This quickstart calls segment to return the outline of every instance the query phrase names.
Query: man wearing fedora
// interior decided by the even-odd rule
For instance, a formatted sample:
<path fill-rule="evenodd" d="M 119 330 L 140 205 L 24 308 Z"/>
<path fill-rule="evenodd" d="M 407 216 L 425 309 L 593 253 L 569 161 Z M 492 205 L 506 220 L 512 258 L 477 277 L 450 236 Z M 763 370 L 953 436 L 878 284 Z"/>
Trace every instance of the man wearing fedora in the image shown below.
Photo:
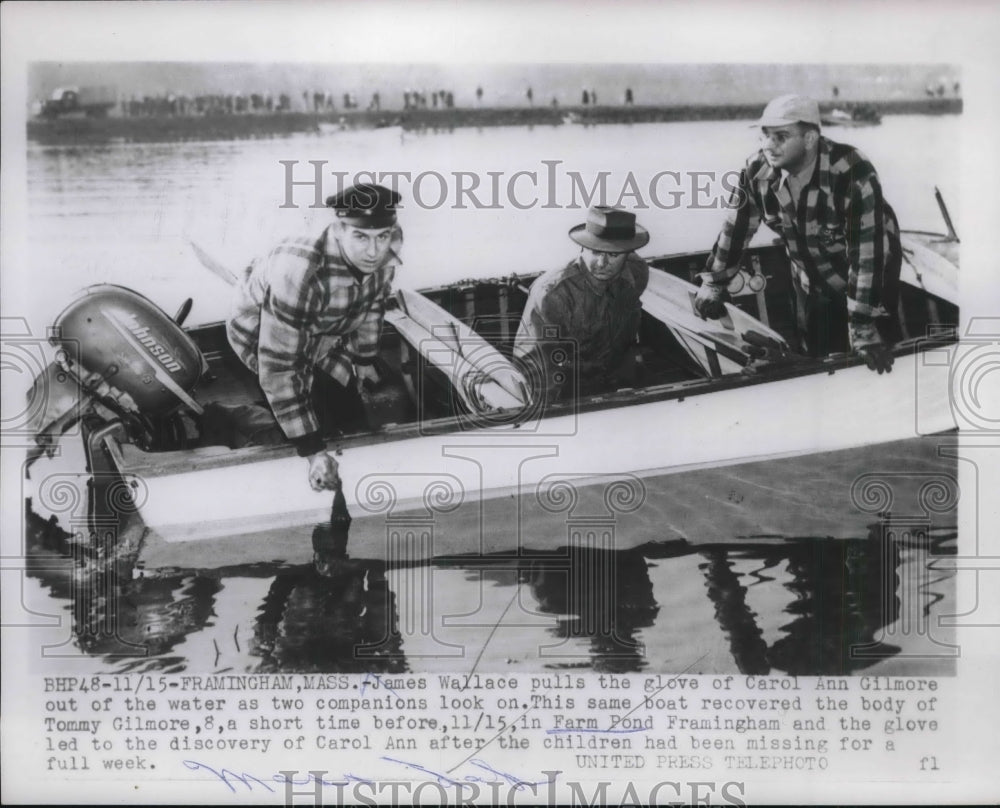
<path fill-rule="evenodd" d="M 546 399 L 552 401 L 575 390 L 585 394 L 631 382 L 636 370 L 635 346 L 641 317 L 641 296 L 648 282 L 649 272 L 646 262 L 632 252 L 648 243 L 649 233 L 637 223 L 634 213 L 610 207 L 600 206 L 590 209 L 586 223 L 571 228 L 568 236 L 581 247 L 580 255 L 564 267 L 544 273 L 532 285 L 514 345 L 514 357 L 533 362 L 544 376 Z M 550 349 L 556 344 L 571 347 L 570 351 Z"/>
<path fill-rule="evenodd" d="M 315 490 L 333 489 L 339 484 L 338 463 L 325 450 L 324 433 L 364 412 L 358 391 L 362 384 L 380 381 L 375 366 L 385 306 L 399 258 L 398 250 L 403 238 L 395 214 L 400 195 L 380 185 L 359 184 L 325 200 L 337 217 L 317 236 L 287 239 L 247 267 L 239 281 L 226 333 L 231 345 L 244 364 L 256 374 L 273 416 L 283 435 L 308 462 L 308 481 Z"/>
<path fill-rule="evenodd" d="M 896 216 L 883 196 L 880 182 L 872 163 L 857 149 L 821 137 L 818 104 L 813 99 L 789 94 L 770 101 L 759 121 L 761 147 L 745 164 L 721 233 L 710 256 L 694 306 L 702 317 L 718 318 L 723 310 L 727 283 L 738 272 L 743 252 L 762 222 L 782 237 L 791 263 L 793 302 L 801 348 L 812 357 L 851 351 L 862 354 L 869 368 L 880 373 L 890 371 L 893 363 L 891 345 L 898 337 L 896 309 L 902 254 Z"/>

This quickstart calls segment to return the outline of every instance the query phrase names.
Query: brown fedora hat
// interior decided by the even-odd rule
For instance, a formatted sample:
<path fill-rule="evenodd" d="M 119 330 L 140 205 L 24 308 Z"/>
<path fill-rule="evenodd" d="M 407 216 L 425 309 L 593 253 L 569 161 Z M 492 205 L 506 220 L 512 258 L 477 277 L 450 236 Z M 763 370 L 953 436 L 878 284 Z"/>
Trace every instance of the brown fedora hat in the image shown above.
<path fill-rule="evenodd" d="M 636 216 L 631 212 L 606 206 L 597 206 L 589 209 L 587 221 L 570 229 L 569 236 L 576 243 L 593 250 L 612 253 L 626 253 L 648 244 L 649 239 L 648 231 L 636 223 Z"/>

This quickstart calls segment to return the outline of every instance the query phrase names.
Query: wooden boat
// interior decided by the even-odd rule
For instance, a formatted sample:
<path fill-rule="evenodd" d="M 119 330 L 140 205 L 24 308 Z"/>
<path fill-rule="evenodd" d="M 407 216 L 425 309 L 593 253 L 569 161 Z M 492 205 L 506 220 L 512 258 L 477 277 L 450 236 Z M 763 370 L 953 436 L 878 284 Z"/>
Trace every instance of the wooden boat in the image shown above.
<path fill-rule="evenodd" d="M 857 355 L 811 359 L 794 352 L 788 259 L 780 244 L 753 248 L 732 287 L 733 303 L 720 321 L 701 321 L 690 308 L 693 275 L 704 267 L 704 252 L 653 258 L 640 335 L 643 374 L 635 384 L 545 406 L 524 384 L 527 372 L 512 359 L 512 343 L 534 275 L 470 280 L 416 293 L 402 292 L 386 319 L 380 359 L 387 384 L 368 398 L 367 424 L 347 425 L 327 443 L 339 459 L 345 503 L 353 518 L 347 551 L 407 565 L 431 557 L 546 549 L 584 540 L 611 549 L 683 538 L 693 543 L 810 536 L 857 537 L 891 513 L 925 501 L 929 484 L 950 487 L 955 422 L 949 397 L 948 367 L 926 358 L 955 344 L 957 270 L 954 238 L 907 232 L 899 313 L 905 338 L 894 348 L 895 368 L 887 375 L 872 374 Z M 307 562 L 331 512 L 332 494 L 308 488 L 304 462 L 289 445 L 232 447 L 200 444 L 188 418 L 176 410 L 147 416 L 123 411 L 123 396 L 98 373 L 79 380 L 98 403 L 63 417 L 61 428 L 82 415 L 82 428 L 61 437 L 61 458 L 83 445 L 87 468 L 75 512 L 53 507 L 45 456 L 31 467 L 33 509 L 43 517 L 111 526 L 116 550 L 147 574 L 166 569 L 199 568 L 272 560 Z M 183 331 L 207 372 L 198 372 L 185 410 L 243 405 L 261 396 L 255 380 L 229 349 L 222 322 Z M 73 395 L 51 374 L 36 384 L 53 403 Z M 955 524 L 955 494 L 932 514 L 935 524 Z M 819 469 L 836 469 L 853 484 L 832 492 Z M 144 358 L 154 388 L 166 360 Z M 181 337 L 166 349 L 173 360 L 184 352 Z"/>

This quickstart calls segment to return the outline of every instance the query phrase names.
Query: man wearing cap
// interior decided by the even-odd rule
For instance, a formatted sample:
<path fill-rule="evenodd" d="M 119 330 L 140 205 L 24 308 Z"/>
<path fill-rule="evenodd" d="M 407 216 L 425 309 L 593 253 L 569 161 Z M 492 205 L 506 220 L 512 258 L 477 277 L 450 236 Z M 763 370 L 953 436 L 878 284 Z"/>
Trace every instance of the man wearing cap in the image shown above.
<path fill-rule="evenodd" d="M 337 218 L 316 237 L 287 239 L 250 265 L 240 279 L 227 329 L 230 344 L 246 366 L 256 374 L 278 426 L 300 455 L 309 459 L 309 484 L 316 490 L 335 488 L 339 483 L 337 462 L 326 452 L 323 432 L 350 415 L 360 404 L 355 387 L 380 380 L 375 367 L 386 299 L 394 276 L 402 234 L 395 215 L 400 195 L 380 185 L 359 184 L 325 200 Z M 331 396 L 341 411 L 326 418 Z"/>
<path fill-rule="evenodd" d="M 724 226 L 712 251 L 694 305 L 701 317 L 717 318 L 722 314 L 727 283 L 739 270 L 743 252 L 762 222 L 782 236 L 790 259 L 797 327 L 802 349 L 812 357 L 851 350 L 863 355 L 869 368 L 880 373 L 892 370 L 891 344 L 897 337 L 897 288 L 902 256 L 896 215 L 884 198 L 875 168 L 862 153 L 852 147 L 821 137 L 818 105 L 813 99 L 789 94 L 769 102 L 756 126 L 761 130 L 761 149 L 749 158 L 742 172 Z"/>
<path fill-rule="evenodd" d="M 580 255 L 563 268 L 545 272 L 532 285 L 514 345 L 514 357 L 537 362 L 543 375 L 546 397 L 550 402 L 576 387 L 583 395 L 630 381 L 636 366 L 635 344 L 641 317 L 641 296 L 648 282 L 649 274 L 647 263 L 632 252 L 648 243 L 649 233 L 637 223 L 633 213 L 600 205 L 591 209 L 586 222 L 571 229 L 568 236 L 581 247 Z M 556 350 L 560 345 L 571 348 L 570 352 Z"/>

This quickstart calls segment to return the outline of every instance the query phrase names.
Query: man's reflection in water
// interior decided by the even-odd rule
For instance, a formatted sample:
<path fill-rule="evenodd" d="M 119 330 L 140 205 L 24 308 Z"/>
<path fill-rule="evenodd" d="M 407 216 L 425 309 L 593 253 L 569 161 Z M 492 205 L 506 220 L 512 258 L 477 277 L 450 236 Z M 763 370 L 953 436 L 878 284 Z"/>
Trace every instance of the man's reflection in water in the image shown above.
<path fill-rule="evenodd" d="M 259 672 L 289 671 L 310 672 L 400 672 L 406 669 L 402 655 L 393 593 L 387 587 L 384 562 L 359 560 L 343 559 L 322 559 L 319 565 L 299 567 L 277 573 L 255 621 L 253 645 L 249 653 L 261 657 Z M 379 653 L 361 655 L 355 651 L 360 646 L 379 645 Z"/>
<path fill-rule="evenodd" d="M 803 675 L 843 675 L 898 654 L 891 631 L 906 621 L 903 609 L 920 612 L 914 619 L 929 619 L 929 609 L 953 587 L 953 579 L 924 579 L 931 557 L 954 553 L 955 534 L 900 539 L 878 527 L 870 538 L 851 540 L 804 540 L 755 545 L 746 541 L 696 547 L 684 541 L 654 544 L 633 552 L 579 546 L 519 557 L 519 581 L 530 588 L 541 612 L 557 616 L 552 645 L 534 649 L 542 666 L 573 665 L 611 672 L 637 671 L 647 664 L 638 633 L 661 620 L 648 563 L 671 569 L 669 559 L 698 554 L 704 584 L 678 579 L 675 584 L 699 600 L 708 597 L 738 670 L 749 675 L 779 671 Z M 182 670 L 210 662 L 186 658 L 174 650 L 187 636 L 202 633 L 215 617 L 217 597 L 228 576 L 274 578 L 254 621 L 251 654 L 260 660 L 258 671 L 397 672 L 406 670 L 395 595 L 388 587 L 385 562 L 349 558 L 346 552 L 350 518 L 340 496 L 328 522 L 314 528 L 314 564 L 277 570 L 270 564 L 210 574 L 180 571 L 147 579 L 117 574 L 85 535 L 71 535 L 27 511 L 26 571 L 72 611 L 73 633 L 65 645 L 105 658 L 119 670 Z M 685 613 L 670 615 L 683 625 Z"/>
<path fill-rule="evenodd" d="M 551 630 L 561 639 L 590 638 L 589 661 L 595 672 L 628 672 L 640 670 L 645 664 L 645 650 L 636 638 L 636 630 L 652 626 L 659 611 L 654 595 L 646 561 L 639 552 L 572 547 L 561 549 L 545 558 L 529 561 L 523 573 L 541 612 L 561 615 L 556 628 Z M 567 650 L 555 644 L 548 648 L 551 661 L 572 663 L 572 657 L 566 657 Z"/>
<path fill-rule="evenodd" d="M 285 671 L 314 672 L 401 672 L 407 669 L 402 653 L 394 593 L 388 588 L 385 562 L 349 559 L 346 552 L 351 518 L 347 511 L 342 490 L 336 489 L 330 522 L 317 525 L 313 532 L 314 563 L 310 566 L 302 566 L 279 572 L 273 581 L 255 622 L 253 654 L 261 657 L 260 672 Z"/>
<path fill-rule="evenodd" d="M 741 673 L 766 674 L 775 669 L 798 675 L 840 675 L 869 666 L 881 658 L 897 654 L 900 648 L 878 642 L 879 633 L 899 617 L 898 573 L 901 549 L 893 539 L 868 538 L 853 540 L 805 540 L 778 545 L 741 545 L 715 546 L 699 550 L 706 560 L 702 565 L 709 597 L 715 606 L 717 620 L 729 638 L 731 651 Z M 768 647 L 755 614 L 747 603 L 748 586 L 774 581 L 766 572 L 784 566 L 791 579 L 783 586 L 795 596 L 783 610 L 794 619 L 780 626 L 783 636 Z M 742 580 L 732 567 L 745 559 L 760 560 L 763 564 Z M 870 655 L 860 659 L 852 656 L 851 649 L 865 645 Z"/>
<path fill-rule="evenodd" d="M 878 657 L 852 658 L 851 647 L 875 644 L 880 630 L 895 621 L 899 615 L 898 578 L 897 573 L 900 563 L 899 545 L 892 540 L 883 548 L 880 541 L 864 539 L 841 542 L 818 542 L 804 545 L 803 550 L 789 558 L 788 569 L 795 577 L 789 588 L 799 596 L 786 610 L 796 618 L 785 627 L 786 635 L 769 648 L 768 658 L 773 666 L 790 674 L 838 674 L 869 667 Z M 893 656 L 901 651 L 897 646 L 883 645 L 882 657 Z"/>

